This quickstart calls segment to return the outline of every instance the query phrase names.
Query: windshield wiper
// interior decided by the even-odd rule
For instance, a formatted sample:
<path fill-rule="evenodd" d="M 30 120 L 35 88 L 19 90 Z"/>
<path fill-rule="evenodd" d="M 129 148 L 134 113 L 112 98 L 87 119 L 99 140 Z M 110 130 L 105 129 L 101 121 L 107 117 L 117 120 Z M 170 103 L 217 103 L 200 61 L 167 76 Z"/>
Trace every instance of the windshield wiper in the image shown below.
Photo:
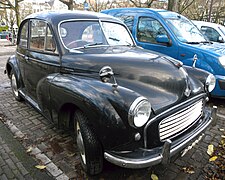
<path fill-rule="evenodd" d="M 104 43 L 102 42 L 96 42 L 94 43 L 90 43 L 83 46 L 85 48 L 86 48 L 97 45 L 102 45 Z"/>
<path fill-rule="evenodd" d="M 188 44 L 200 44 L 202 42 L 185 42 Z"/>
<path fill-rule="evenodd" d="M 201 41 L 201 43 L 206 44 L 204 43 L 213 44 L 212 42 L 208 41 Z"/>
<path fill-rule="evenodd" d="M 108 38 L 114 41 L 118 41 L 116 42 L 122 41 L 118 39 L 113 37 L 110 37 Z M 127 43 L 124 45 L 128 46 L 132 46 L 131 43 L 130 43 L 126 41 L 123 42 Z M 121 43 L 121 45 L 122 45 L 122 44 Z"/>
<path fill-rule="evenodd" d="M 112 37 L 109 37 L 110 40 L 111 38 L 111 40 L 119 42 L 120 40 L 116 38 Z"/>

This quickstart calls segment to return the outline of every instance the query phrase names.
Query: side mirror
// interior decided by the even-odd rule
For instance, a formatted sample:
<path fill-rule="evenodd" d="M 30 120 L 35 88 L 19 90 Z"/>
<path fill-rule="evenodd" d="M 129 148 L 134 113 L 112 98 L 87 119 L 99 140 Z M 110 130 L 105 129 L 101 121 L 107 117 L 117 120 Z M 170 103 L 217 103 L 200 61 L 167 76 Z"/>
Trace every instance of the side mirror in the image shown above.
<path fill-rule="evenodd" d="M 114 73 L 111 67 L 109 66 L 104 66 L 104 68 L 103 66 L 99 72 L 99 74 L 101 81 L 105 83 L 109 83 L 111 81 L 111 77 L 112 78 L 114 82 L 113 83 L 113 87 L 117 87 L 118 86 L 116 80 L 114 76 Z"/>
<path fill-rule="evenodd" d="M 220 36 L 218 38 L 218 42 L 223 43 L 224 43 L 224 39 Z"/>
<path fill-rule="evenodd" d="M 168 37 L 167 35 L 157 35 L 156 38 L 157 43 L 168 44 L 166 45 L 171 46 L 172 45 L 171 41 Z"/>

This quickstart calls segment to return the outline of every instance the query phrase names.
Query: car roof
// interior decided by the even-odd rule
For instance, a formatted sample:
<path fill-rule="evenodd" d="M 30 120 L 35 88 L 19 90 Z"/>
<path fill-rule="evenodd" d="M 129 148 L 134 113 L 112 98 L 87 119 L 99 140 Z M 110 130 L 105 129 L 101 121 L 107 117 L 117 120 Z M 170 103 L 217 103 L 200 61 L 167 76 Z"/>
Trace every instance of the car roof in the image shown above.
<path fill-rule="evenodd" d="M 37 19 L 39 19 L 54 23 L 56 23 L 56 24 L 64 20 L 75 19 L 82 19 L 99 20 L 106 20 L 118 22 L 122 22 L 116 18 L 109 16 L 105 14 L 93 12 L 87 11 L 79 11 L 77 10 L 73 11 L 67 10 L 63 10 L 65 11 L 46 11 L 32 14 L 26 17 L 24 20 L 36 18 Z"/>
<path fill-rule="evenodd" d="M 221 25 L 216 23 L 208 22 L 204 21 L 200 21 L 192 20 L 192 22 L 198 26 L 199 26 L 203 25 L 204 27 L 204 25 L 207 26 L 216 28 L 219 27 L 225 27 Z"/>
<path fill-rule="evenodd" d="M 108 14 L 115 14 L 120 12 L 129 13 L 127 12 L 136 13 L 151 13 L 156 14 L 162 16 L 164 17 L 162 18 L 177 18 L 178 16 L 181 17 L 179 16 L 185 17 L 175 12 L 170 11 L 163 9 L 146 8 L 116 8 L 114 9 L 104 10 L 100 12 L 106 13 L 111 12 Z"/>

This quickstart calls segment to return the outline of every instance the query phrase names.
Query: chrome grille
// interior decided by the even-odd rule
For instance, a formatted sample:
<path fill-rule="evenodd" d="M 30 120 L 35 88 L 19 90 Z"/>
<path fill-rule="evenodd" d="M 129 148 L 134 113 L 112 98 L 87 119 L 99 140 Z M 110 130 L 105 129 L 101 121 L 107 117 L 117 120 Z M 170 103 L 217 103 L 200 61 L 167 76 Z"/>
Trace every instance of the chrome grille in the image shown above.
<path fill-rule="evenodd" d="M 159 125 L 159 132 L 160 140 L 163 141 L 167 139 L 171 139 L 177 136 L 189 128 L 189 126 L 197 120 L 198 120 L 202 113 L 203 103 L 203 102 L 204 101 L 200 100 L 183 109 L 168 117 L 162 120 Z"/>

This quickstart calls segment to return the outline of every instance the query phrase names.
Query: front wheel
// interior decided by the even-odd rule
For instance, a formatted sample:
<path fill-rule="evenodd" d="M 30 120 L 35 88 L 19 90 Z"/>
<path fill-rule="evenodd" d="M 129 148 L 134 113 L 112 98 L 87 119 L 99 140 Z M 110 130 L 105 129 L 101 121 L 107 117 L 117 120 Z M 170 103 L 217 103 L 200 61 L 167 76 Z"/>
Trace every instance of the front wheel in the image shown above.
<path fill-rule="evenodd" d="M 13 73 L 13 69 L 10 73 L 10 77 L 11 87 L 14 98 L 18 101 L 22 101 L 23 100 L 19 93 L 18 88 L 18 84 L 14 71 Z"/>
<path fill-rule="evenodd" d="M 103 158 L 102 147 L 100 143 L 93 132 L 91 130 L 89 126 L 88 128 L 87 122 L 87 118 L 81 111 L 77 111 L 75 112 L 74 123 L 74 128 L 76 135 L 76 140 L 79 151 L 81 162 L 83 168 L 88 174 L 93 175 L 99 174 L 102 170 L 103 166 Z"/>

